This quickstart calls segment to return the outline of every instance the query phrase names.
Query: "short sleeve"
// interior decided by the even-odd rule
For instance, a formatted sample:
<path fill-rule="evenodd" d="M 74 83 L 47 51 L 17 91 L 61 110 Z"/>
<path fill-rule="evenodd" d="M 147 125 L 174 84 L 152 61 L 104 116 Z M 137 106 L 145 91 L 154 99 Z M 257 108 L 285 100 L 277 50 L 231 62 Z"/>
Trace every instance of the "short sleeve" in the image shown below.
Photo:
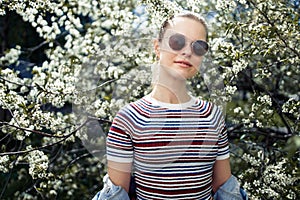
<path fill-rule="evenodd" d="M 218 154 L 216 159 L 218 160 L 222 160 L 226 159 L 230 157 L 229 146 L 228 138 L 227 133 L 227 129 L 225 124 L 225 120 L 224 118 L 221 110 L 218 110 L 219 114 L 220 112 L 219 116 L 220 120 L 218 134 L 219 134 L 218 145 Z"/>
<path fill-rule="evenodd" d="M 115 117 L 108 133 L 106 142 L 107 148 L 107 160 L 116 162 L 125 163 L 129 163 L 133 162 L 133 148 L 131 136 L 129 115 L 126 113 L 126 109 L 123 108 L 121 111 L 119 111 Z"/>

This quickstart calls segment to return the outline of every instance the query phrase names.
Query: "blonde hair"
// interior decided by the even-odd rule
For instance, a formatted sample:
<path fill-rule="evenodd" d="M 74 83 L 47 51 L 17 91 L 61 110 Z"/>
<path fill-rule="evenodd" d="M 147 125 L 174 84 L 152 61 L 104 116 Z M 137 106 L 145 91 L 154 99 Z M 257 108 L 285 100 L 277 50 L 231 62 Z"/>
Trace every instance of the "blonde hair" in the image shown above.
<path fill-rule="evenodd" d="M 208 27 L 206 22 L 204 18 L 194 13 L 188 12 L 184 12 L 186 13 L 182 13 L 174 15 L 173 15 L 163 22 L 161 27 L 159 31 L 158 40 L 160 43 L 162 40 L 166 30 L 170 25 L 172 20 L 178 17 L 180 17 L 192 19 L 200 23 L 204 26 L 206 33 L 206 40 L 208 40 Z"/>

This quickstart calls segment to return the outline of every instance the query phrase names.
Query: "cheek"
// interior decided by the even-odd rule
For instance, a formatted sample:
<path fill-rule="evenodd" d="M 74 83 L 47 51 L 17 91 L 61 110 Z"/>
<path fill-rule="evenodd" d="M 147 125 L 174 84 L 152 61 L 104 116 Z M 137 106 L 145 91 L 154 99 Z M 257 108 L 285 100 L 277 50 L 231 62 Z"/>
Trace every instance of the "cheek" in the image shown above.
<path fill-rule="evenodd" d="M 161 53 L 160 54 L 160 58 L 159 56 L 160 60 L 159 58 L 160 63 L 172 63 L 176 55 L 171 53 L 163 52 Z"/>
<path fill-rule="evenodd" d="M 194 57 L 191 61 L 194 67 L 197 68 L 198 71 L 200 68 L 200 66 L 203 60 L 203 57 Z"/>

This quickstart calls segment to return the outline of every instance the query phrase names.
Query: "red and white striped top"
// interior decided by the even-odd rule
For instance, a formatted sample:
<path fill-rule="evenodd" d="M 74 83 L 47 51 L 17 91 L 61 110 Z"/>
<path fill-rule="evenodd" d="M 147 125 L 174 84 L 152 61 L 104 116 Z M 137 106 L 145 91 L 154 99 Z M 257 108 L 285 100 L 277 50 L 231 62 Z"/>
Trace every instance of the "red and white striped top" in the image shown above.
<path fill-rule="evenodd" d="M 227 134 L 224 119 L 220 110 L 212 103 L 193 98 L 189 102 L 181 104 L 170 104 L 157 101 L 149 96 L 146 96 L 141 99 L 126 106 L 119 111 L 114 119 L 107 138 L 107 159 L 112 161 L 124 163 L 133 163 L 134 173 L 137 188 L 136 190 L 138 199 L 164 200 L 169 199 L 182 199 L 186 200 L 191 199 L 210 199 L 212 187 L 212 171 L 215 160 L 221 160 L 229 157 L 229 152 Z"/>

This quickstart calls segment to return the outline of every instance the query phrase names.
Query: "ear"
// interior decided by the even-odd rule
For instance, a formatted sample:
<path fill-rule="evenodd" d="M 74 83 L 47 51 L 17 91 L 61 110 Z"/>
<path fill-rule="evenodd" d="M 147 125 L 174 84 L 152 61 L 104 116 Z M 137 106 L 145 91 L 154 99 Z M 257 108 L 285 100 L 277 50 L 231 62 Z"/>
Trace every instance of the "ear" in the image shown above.
<path fill-rule="evenodd" d="M 159 60 L 160 56 L 160 44 L 158 40 L 159 39 L 154 39 L 153 43 L 154 49 L 156 56 L 157 60 Z"/>

